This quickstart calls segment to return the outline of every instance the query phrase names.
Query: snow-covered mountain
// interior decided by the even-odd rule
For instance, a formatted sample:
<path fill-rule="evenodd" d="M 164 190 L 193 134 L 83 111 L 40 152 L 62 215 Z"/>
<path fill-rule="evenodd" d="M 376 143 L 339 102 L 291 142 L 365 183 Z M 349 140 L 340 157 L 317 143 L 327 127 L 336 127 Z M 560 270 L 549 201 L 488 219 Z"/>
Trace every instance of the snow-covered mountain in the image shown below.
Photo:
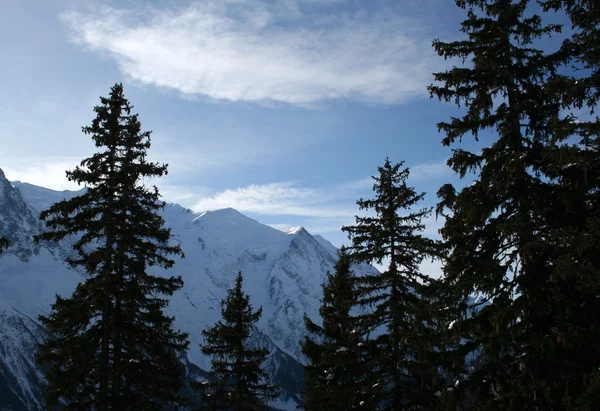
<path fill-rule="evenodd" d="M 238 270 L 244 273 L 244 287 L 255 307 L 263 306 L 263 314 L 253 338 L 256 343 L 267 345 L 272 353 L 265 365 L 271 377 L 285 389 L 276 406 L 292 410 L 295 406 L 294 398 L 301 388 L 302 358 L 298 342 L 304 334 L 303 317 L 304 312 L 318 322 L 318 310 L 322 284 L 327 270 L 333 270 L 337 249 L 320 236 L 313 236 L 301 227 L 280 231 L 249 218 L 232 209 L 195 213 L 176 204 L 167 204 L 163 213 L 167 226 L 172 229 L 173 240 L 181 245 L 185 255 L 167 274 L 182 276 L 186 285 L 171 298 L 168 314 L 175 316 L 177 328 L 190 333 L 189 369 L 199 375 L 210 368 L 210 362 L 200 351 L 201 331 L 220 319 L 220 301 L 232 285 Z M 9 183 L 0 169 L 0 235 L 8 235 L 12 245 L 0 258 L 0 407 L 11 405 L 13 409 L 42 410 L 40 383 L 43 376 L 35 366 L 33 354 L 35 343 L 44 337 L 44 332 L 37 319 L 38 314 L 48 313 L 57 293 L 69 297 L 77 283 L 83 279 L 83 274 L 69 269 L 63 261 L 64 256 L 71 252 L 68 241 L 60 244 L 34 244 L 31 237 L 41 229 L 38 219 L 39 212 L 60 199 L 75 196 L 77 192 L 59 192 L 23 183 Z M 375 271 L 370 265 L 355 268 L 363 272 Z"/>

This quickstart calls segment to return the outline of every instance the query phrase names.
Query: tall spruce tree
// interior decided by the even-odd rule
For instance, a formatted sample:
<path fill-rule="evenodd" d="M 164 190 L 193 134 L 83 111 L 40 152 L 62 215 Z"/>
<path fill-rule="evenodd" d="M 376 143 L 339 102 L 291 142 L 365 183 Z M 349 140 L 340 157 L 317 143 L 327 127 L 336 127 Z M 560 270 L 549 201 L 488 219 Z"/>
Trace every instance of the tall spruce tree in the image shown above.
<path fill-rule="evenodd" d="M 419 264 L 425 259 L 440 256 L 440 247 L 438 243 L 419 234 L 425 228 L 422 220 L 432 212 L 428 209 L 413 210 L 415 206 L 423 199 L 424 193 L 418 193 L 406 183 L 409 173 L 409 168 L 402 168 L 403 163 L 392 165 L 387 158 L 384 166 L 378 168 L 380 174 L 374 178 L 375 199 L 369 200 L 360 199 L 357 203 L 362 210 L 373 210 L 376 215 L 367 217 L 356 217 L 356 225 L 343 227 L 352 241 L 351 256 L 354 261 L 380 264 L 389 260 L 389 267 L 382 274 L 361 276 L 357 279 L 358 305 L 369 309 L 359 317 L 359 322 L 374 336 L 366 341 L 370 364 L 379 380 L 366 389 L 374 389 L 375 409 L 387 410 L 410 409 L 432 409 L 437 407 L 439 399 L 435 394 L 443 382 L 440 377 L 438 365 L 430 362 L 434 350 L 433 327 L 429 319 L 432 314 L 432 307 L 423 292 L 431 279 L 419 271 Z"/>
<path fill-rule="evenodd" d="M 326 282 L 323 286 L 323 298 L 319 313 L 322 319 L 322 325 L 318 325 L 305 315 L 304 320 L 308 334 L 301 343 L 302 352 L 307 356 L 308 363 L 305 367 L 305 397 L 303 408 L 308 411 L 329 410 L 333 411 L 338 410 L 342 411 L 356 409 L 372 409 L 374 405 L 372 398 L 363 388 L 367 383 L 370 370 L 365 369 L 363 359 L 364 355 L 362 333 L 357 330 L 357 319 L 351 315 L 351 310 L 356 306 L 355 278 L 350 268 L 350 258 L 342 247 L 333 274 L 327 273 Z"/>
<path fill-rule="evenodd" d="M 212 366 L 209 376 L 217 379 L 217 382 L 206 382 L 193 384 L 203 393 L 201 398 L 203 409 L 214 410 L 231 410 L 235 411 L 252 410 L 264 410 L 268 401 L 274 399 L 277 395 L 277 388 L 268 382 L 268 376 L 265 371 L 261 369 L 261 365 L 266 359 L 269 352 L 266 348 L 252 348 L 248 346 L 251 331 L 262 314 L 262 307 L 253 312 L 249 297 L 242 290 L 243 277 L 240 271 L 236 278 L 235 286 L 229 290 L 226 299 L 222 300 L 221 305 L 222 321 L 218 321 L 214 326 L 202 332 L 205 342 L 201 346 L 202 353 L 211 357 Z"/>
<path fill-rule="evenodd" d="M 553 279 L 560 287 L 561 292 L 558 296 L 559 311 L 555 333 L 568 354 L 568 364 L 564 367 L 565 381 L 563 404 L 565 408 L 587 410 L 597 409 L 600 399 L 600 330 L 600 244 L 600 218 L 597 211 L 600 207 L 600 120 L 596 112 L 600 94 L 600 3 L 587 0 L 546 0 L 541 2 L 544 8 L 565 11 L 571 22 L 571 35 L 563 41 L 560 52 L 568 58 L 568 70 L 552 78 L 548 84 L 561 100 L 563 110 L 566 114 L 557 125 L 561 131 L 562 155 L 553 158 L 552 176 L 557 180 L 563 193 L 561 197 L 563 205 L 553 236 L 559 247 L 554 262 L 556 268 Z"/>
<path fill-rule="evenodd" d="M 37 362 L 48 366 L 46 396 L 49 408 L 63 401 L 66 409 L 127 410 L 162 410 L 165 404 L 181 405 L 182 400 L 177 393 L 183 382 L 185 370 L 181 360 L 187 349 L 187 335 L 173 330 L 173 319 L 164 315 L 163 308 L 169 303 L 165 297 L 182 287 L 182 278 L 155 276 L 148 273 L 149 267 L 170 268 L 175 262 L 168 255 L 182 255 L 179 247 L 167 244 L 171 235 L 158 211 L 164 207 L 156 187 L 148 188 L 140 184 L 143 178 L 159 177 L 167 172 L 166 166 L 148 162 L 146 158 L 150 143 L 150 132 L 142 132 L 137 114 L 131 114 L 132 107 L 124 97 L 122 84 L 115 84 L 108 98 L 101 97 L 101 104 L 95 107 L 96 117 L 90 126 L 82 128 L 84 133 L 90 135 L 100 151 L 66 174 L 69 180 L 86 186 L 86 192 L 69 200 L 60 201 L 41 213 L 47 229 L 37 240 L 59 241 L 68 236 L 77 236 L 73 247 L 77 254 L 67 260 L 71 267 L 85 270 L 87 278 L 79 284 L 70 298 L 57 296 L 50 315 L 39 317 L 51 336 L 38 347 Z"/>
<path fill-rule="evenodd" d="M 539 15 L 531 14 L 527 0 L 457 0 L 456 4 L 467 11 L 467 18 L 461 25 L 467 39 L 446 43 L 434 40 L 434 49 L 445 58 L 458 58 L 470 64 L 433 75 L 443 85 L 430 85 L 431 96 L 465 106 L 464 116 L 437 125 L 446 135 L 442 143 L 447 146 L 459 143 L 463 137 L 471 135 L 477 140 L 489 128 L 490 140 L 478 154 L 456 147 L 448 163 L 462 178 L 470 172 L 478 173 L 473 184 L 458 190 L 448 184 L 439 190 L 438 213 L 448 213 L 442 233 L 451 250 L 445 269 L 445 278 L 458 298 L 462 298 L 466 309 L 458 320 L 459 327 L 472 349 L 481 349 L 481 364 L 459 388 L 476 394 L 475 410 L 522 409 L 553 410 L 563 409 L 563 395 L 568 382 L 569 352 L 555 334 L 562 303 L 572 304 L 565 300 L 565 291 L 555 280 L 556 258 L 561 252 L 556 236 L 557 227 L 564 225 L 564 196 L 569 195 L 552 171 L 556 166 L 555 159 L 570 155 L 571 147 L 559 143 L 567 137 L 563 125 L 568 121 L 560 116 L 563 103 L 551 82 L 562 65 L 569 61 L 569 55 L 561 51 L 549 53 L 535 48 L 535 42 L 561 30 L 559 25 L 545 25 Z M 481 297 L 476 304 L 469 303 L 469 296 L 476 291 Z"/>

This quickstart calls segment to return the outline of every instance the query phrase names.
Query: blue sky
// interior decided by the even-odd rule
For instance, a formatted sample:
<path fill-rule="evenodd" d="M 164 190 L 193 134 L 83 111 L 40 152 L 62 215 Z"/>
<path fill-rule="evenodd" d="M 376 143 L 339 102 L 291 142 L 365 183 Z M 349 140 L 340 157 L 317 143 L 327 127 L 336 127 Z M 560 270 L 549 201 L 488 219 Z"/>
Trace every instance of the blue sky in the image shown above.
<path fill-rule="evenodd" d="M 427 193 L 427 205 L 435 204 L 435 193 L 443 182 L 457 181 L 445 164 L 451 150 L 442 146 L 436 123 L 456 113 L 453 106 L 429 99 L 426 88 L 432 81 L 432 72 L 444 70 L 449 64 L 435 54 L 430 44 L 434 38 L 455 39 L 463 13 L 447 0 L 390 1 L 378 0 L 260 0 L 145 1 L 3 0 L 0 18 L 0 81 L 4 98 L 0 103 L 0 166 L 9 178 L 60 190 L 77 188 L 67 181 L 63 173 L 94 152 L 92 141 L 80 131 L 94 119 L 93 107 L 115 82 L 124 82 L 126 97 L 133 103 L 144 128 L 153 130 L 151 159 L 169 163 L 169 175 L 157 182 L 165 199 L 198 210 L 232 207 L 259 221 L 279 228 L 302 225 L 338 245 L 348 241 L 339 228 L 353 222 L 357 198 L 370 196 L 372 176 L 388 155 L 393 162 L 404 160 L 412 169 L 410 184 Z M 428 232 L 435 233 L 439 223 L 428 221 Z"/>

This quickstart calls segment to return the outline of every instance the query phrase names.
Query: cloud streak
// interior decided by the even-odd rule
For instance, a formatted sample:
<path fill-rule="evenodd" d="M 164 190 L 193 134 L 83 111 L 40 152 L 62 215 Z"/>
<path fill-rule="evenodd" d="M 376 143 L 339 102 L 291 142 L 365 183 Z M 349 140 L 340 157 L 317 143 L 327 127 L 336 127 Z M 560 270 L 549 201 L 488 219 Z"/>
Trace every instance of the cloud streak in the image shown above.
<path fill-rule="evenodd" d="M 373 179 L 369 177 L 344 182 L 330 187 L 322 188 L 300 187 L 293 182 L 280 182 L 264 184 L 254 184 L 233 189 L 228 189 L 199 199 L 191 208 L 195 211 L 213 210 L 231 207 L 243 212 L 247 212 L 265 215 L 282 215 L 299 216 L 316 219 L 329 219 L 330 223 L 337 218 L 341 220 L 334 221 L 334 225 L 342 225 L 341 221 L 353 216 L 359 212 L 355 202 L 360 195 L 370 191 L 373 186 Z M 435 181 L 450 174 L 448 167 L 443 163 L 426 163 L 413 166 L 409 180 L 418 181 Z M 437 234 L 438 227 L 431 220 L 427 225 L 434 227 L 432 234 Z"/>
<path fill-rule="evenodd" d="M 452 169 L 447 165 L 446 160 L 441 162 L 433 163 L 424 163 L 415 165 L 410 168 L 410 173 L 408 181 L 420 181 L 435 180 L 453 175 Z"/>
<path fill-rule="evenodd" d="M 78 190 L 82 188 L 75 183 L 68 181 L 66 174 L 66 170 L 73 170 L 79 163 L 80 159 L 55 157 L 51 158 L 36 157 L 30 158 L 18 158 L 14 159 L 0 158 L 0 168 L 4 171 L 7 178 L 11 181 L 17 181 L 24 182 L 42 187 L 60 191 L 65 190 Z"/>
<path fill-rule="evenodd" d="M 409 186 L 414 185 L 413 182 L 434 181 L 441 179 L 441 178 L 451 176 L 453 172 L 448 166 L 444 160 L 443 162 L 431 163 L 424 163 L 408 166 L 410 169 L 410 174 L 407 181 Z M 359 190 L 372 189 L 374 182 L 372 177 L 359 178 L 361 179 L 352 180 L 341 183 L 336 186 L 337 191 L 354 191 Z"/>
<path fill-rule="evenodd" d="M 127 10 L 104 7 L 99 11 L 69 12 L 60 16 L 71 31 L 73 40 L 89 50 L 102 53 L 115 61 L 122 72 L 135 81 L 175 90 L 189 96 L 205 96 L 215 100 L 261 102 L 280 102 L 307 106 L 324 100 L 347 99 L 379 104 L 393 104 L 426 94 L 425 87 L 431 80 L 431 73 L 439 63 L 430 46 L 430 39 L 422 34 L 419 23 L 388 10 L 373 12 L 358 10 L 343 13 L 330 9 L 320 13 L 310 12 L 295 2 L 268 2 L 264 0 L 207 0 L 192 3 L 186 8 L 161 10 L 149 7 L 135 10 Z"/>
<path fill-rule="evenodd" d="M 303 216 L 326 218 L 349 216 L 355 211 L 348 206 L 342 207 L 335 203 L 320 190 L 312 188 L 296 187 L 291 181 L 281 183 L 272 183 L 260 185 L 251 185 L 234 189 L 228 189 L 200 200 L 193 206 L 193 210 L 198 211 L 212 210 L 232 207 L 242 212 L 248 212 L 265 215 L 280 215 Z"/>

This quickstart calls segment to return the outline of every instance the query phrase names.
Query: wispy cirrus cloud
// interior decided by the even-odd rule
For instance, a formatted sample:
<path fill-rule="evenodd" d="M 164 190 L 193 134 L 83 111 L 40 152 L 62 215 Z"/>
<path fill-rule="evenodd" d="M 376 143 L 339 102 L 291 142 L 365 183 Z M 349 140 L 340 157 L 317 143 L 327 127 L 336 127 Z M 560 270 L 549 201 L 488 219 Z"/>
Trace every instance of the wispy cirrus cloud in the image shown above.
<path fill-rule="evenodd" d="M 319 188 L 303 187 L 294 182 L 279 182 L 264 184 L 255 184 L 226 190 L 200 198 L 191 207 L 196 211 L 212 210 L 231 207 L 240 211 L 266 215 L 281 215 L 300 216 L 311 219 L 316 227 L 318 219 L 329 219 L 329 227 L 333 221 L 335 226 L 340 226 L 347 222 L 348 217 L 352 218 L 359 210 L 355 203 L 358 197 L 371 189 L 374 180 L 370 177 L 343 182 L 329 187 Z M 451 173 L 445 163 L 426 163 L 416 165 L 412 168 L 411 179 L 415 181 L 435 181 Z"/>
<path fill-rule="evenodd" d="M 433 181 L 452 175 L 452 171 L 448 166 L 444 160 L 443 162 L 427 163 L 423 163 L 409 166 L 410 170 L 408 181 L 408 185 L 413 185 L 413 182 Z M 338 192 L 370 189 L 373 187 L 374 181 L 372 177 L 366 177 L 340 183 L 335 187 Z"/>
<path fill-rule="evenodd" d="M 66 170 L 73 170 L 79 163 L 81 159 L 62 157 L 44 158 L 46 157 L 32 157 L 30 158 L 16 158 L 12 159 L 6 158 L 0 158 L 0 167 L 4 172 L 7 179 L 11 181 L 19 181 L 55 190 L 77 190 L 81 188 L 75 183 L 69 181 L 66 177 Z"/>
<path fill-rule="evenodd" d="M 446 160 L 441 162 L 429 163 L 423 163 L 415 165 L 410 168 L 409 181 L 418 181 L 435 180 L 452 175 L 453 173 L 452 169 L 447 165 Z"/>
<path fill-rule="evenodd" d="M 148 6 L 133 10 L 118 9 L 107 6 L 91 11 L 73 11 L 62 14 L 61 18 L 70 29 L 74 41 L 92 51 L 102 53 L 115 61 L 124 74 L 139 82 L 176 90 L 189 96 L 206 96 L 216 100 L 277 102 L 306 105 L 325 100 L 349 99 L 372 103 L 390 104 L 425 95 L 425 86 L 431 82 L 431 73 L 439 67 L 439 60 L 432 51 L 429 37 L 423 34 L 419 22 L 390 10 L 372 11 L 357 9 L 343 12 L 333 9 L 322 11 L 329 6 L 321 3 L 319 8 L 302 8 L 298 2 L 274 2 L 263 0 L 203 0 L 178 9 L 159 9 Z"/>
<path fill-rule="evenodd" d="M 197 211 L 211 210 L 232 207 L 240 211 L 266 215 L 281 215 L 304 216 L 326 218 L 352 215 L 353 209 L 349 207 L 342 207 L 330 197 L 325 195 L 323 191 L 315 188 L 299 187 L 290 182 L 280 182 L 259 185 L 255 184 L 234 189 L 228 189 L 217 193 L 212 196 L 201 199 L 192 208 Z"/>

